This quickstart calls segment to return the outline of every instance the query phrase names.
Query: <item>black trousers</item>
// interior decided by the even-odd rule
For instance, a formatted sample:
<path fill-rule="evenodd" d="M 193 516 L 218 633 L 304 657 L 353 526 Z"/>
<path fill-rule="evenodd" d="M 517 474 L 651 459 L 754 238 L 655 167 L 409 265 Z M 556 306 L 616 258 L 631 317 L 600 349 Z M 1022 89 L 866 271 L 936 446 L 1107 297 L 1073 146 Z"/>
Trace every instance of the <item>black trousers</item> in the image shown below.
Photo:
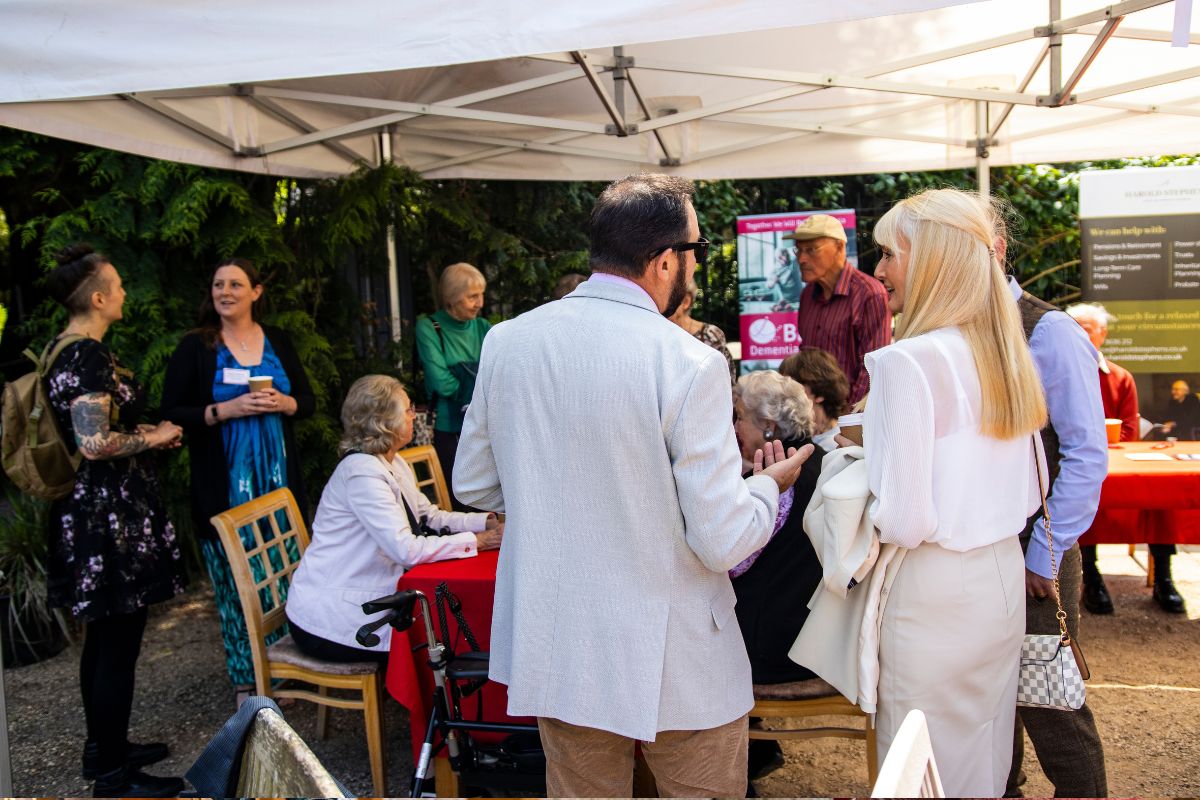
<path fill-rule="evenodd" d="M 128 729 L 134 692 L 136 663 L 139 656 L 147 619 L 147 607 L 130 613 L 111 616 L 85 623 L 85 637 L 80 666 L 80 685 L 85 717 L 88 742 L 98 745 L 99 771 L 106 772 L 122 767 L 128 757 Z"/>
<path fill-rule="evenodd" d="M 448 510 L 469 512 L 475 510 L 461 503 L 454 494 L 453 487 L 453 476 L 456 453 L 460 437 L 459 433 L 444 432 L 435 430 L 434 435 L 433 445 L 437 454 L 450 495 L 453 508 Z"/>
<path fill-rule="evenodd" d="M 307 655 L 323 660 L 341 663 L 371 661 L 383 664 L 387 662 L 388 652 L 362 649 L 352 647 L 328 640 L 305 631 L 289 619 L 289 631 L 298 648 Z"/>
<path fill-rule="evenodd" d="M 1171 556 L 1176 553 L 1176 546 L 1172 544 L 1149 544 L 1148 549 L 1154 564 L 1155 581 L 1171 579 Z M 1096 545 L 1080 545 L 1084 584 L 1090 583 L 1100 576 L 1096 563 L 1097 555 Z"/>

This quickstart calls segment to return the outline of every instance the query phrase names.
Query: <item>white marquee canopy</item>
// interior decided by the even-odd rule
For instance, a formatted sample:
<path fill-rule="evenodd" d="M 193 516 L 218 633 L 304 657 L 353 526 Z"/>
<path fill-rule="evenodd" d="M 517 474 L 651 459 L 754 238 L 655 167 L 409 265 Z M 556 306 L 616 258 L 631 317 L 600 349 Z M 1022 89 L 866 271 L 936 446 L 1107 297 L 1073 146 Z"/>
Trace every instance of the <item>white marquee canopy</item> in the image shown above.
<path fill-rule="evenodd" d="M 389 156 L 432 178 L 605 179 L 650 168 L 701 178 L 832 174 L 974 166 L 1083 159 L 1200 151 L 1200 28 L 1191 19 L 1190 0 L 1129 0 L 1102 7 L 1094 0 L 740 0 L 687 0 L 659 5 L 633 0 L 463 3 L 363 0 L 308 5 L 288 0 L 106 0 L 0 0 L 0 125 L 181 162 L 283 175 L 333 177 Z"/>

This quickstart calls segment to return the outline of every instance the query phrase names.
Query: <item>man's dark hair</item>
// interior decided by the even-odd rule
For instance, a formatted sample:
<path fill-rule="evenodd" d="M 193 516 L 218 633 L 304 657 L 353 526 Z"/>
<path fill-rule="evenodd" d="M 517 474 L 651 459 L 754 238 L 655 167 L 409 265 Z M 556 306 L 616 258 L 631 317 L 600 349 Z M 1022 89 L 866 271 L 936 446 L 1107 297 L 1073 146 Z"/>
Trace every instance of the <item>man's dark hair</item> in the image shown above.
<path fill-rule="evenodd" d="M 688 224 L 687 207 L 694 193 L 691 181 L 662 174 L 642 173 L 621 179 L 610 184 L 598 198 L 590 218 L 590 265 L 592 269 L 633 278 L 641 276 L 649 259 L 656 251 L 687 240 Z"/>
<path fill-rule="evenodd" d="M 813 396 L 822 398 L 821 406 L 828 418 L 835 419 L 844 412 L 850 389 L 848 379 L 833 355 L 827 351 L 814 347 L 806 347 L 786 358 L 779 366 L 780 373 L 807 387 L 812 392 Z"/>

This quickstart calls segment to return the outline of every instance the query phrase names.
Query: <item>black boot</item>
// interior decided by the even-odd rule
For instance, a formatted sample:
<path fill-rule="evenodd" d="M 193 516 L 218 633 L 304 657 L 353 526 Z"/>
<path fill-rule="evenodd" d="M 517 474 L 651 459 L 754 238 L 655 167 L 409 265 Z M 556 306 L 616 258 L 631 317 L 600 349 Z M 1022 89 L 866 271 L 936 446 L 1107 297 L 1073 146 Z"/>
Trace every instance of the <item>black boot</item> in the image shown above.
<path fill-rule="evenodd" d="M 147 774 L 133 767 L 127 765 L 97 776 L 93 788 L 93 797 L 102 798 L 132 797 L 163 798 L 179 797 L 185 786 L 183 779 L 176 777 L 160 777 Z"/>
<path fill-rule="evenodd" d="M 1153 599 L 1165 612 L 1179 614 L 1186 612 L 1184 600 L 1175 587 L 1171 578 L 1167 577 L 1161 580 L 1156 578 L 1153 590 Z"/>
<path fill-rule="evenodd" d="M 169 756 L 169 748 L 165 743 L 153 742 L 154 743 L 136 744 L 132 743 L 128 744 L 127 759 L 128 765 L 135 768 L 156 763 L 165 759 Z M 96 779 L 101 771 L 99 743 L 92 741 L 87 741 L 82 760 L 82 776 L 88 780 Z"/>
<path fill-rule="evenodd" d="M 760 779 L 784 766 L 785 761 L 779 742 L 774 740 L 767 740 L 751 739 L 749 743 L 748 756 L 748 779 L 752 781 Z"/>
<path fill-rule="evenodd" d="M 1083 605 L 1092 614 L 1102 615 L 1114 613 L 1114 607 L 1102 576 L 1097 572 L 1092 576 L 1084 575 Z"/>

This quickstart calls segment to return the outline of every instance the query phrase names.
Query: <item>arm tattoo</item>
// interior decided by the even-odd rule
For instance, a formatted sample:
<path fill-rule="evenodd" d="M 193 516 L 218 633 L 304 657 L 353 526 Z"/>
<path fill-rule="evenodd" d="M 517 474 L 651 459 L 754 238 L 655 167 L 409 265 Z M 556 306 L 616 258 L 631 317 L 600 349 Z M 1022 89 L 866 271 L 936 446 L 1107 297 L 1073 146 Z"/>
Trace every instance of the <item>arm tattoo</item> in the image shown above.
<path fill-rule="evenodd" d="M 87 460 L 108 460 L 128 457 L 148 449 L 144 438 L 140 433 L 126 434 L 110 430 L 110 416 L 111 396 L 106 393 L 89 393 L 76 398 L 70 406 L 77 447 Z"/>

